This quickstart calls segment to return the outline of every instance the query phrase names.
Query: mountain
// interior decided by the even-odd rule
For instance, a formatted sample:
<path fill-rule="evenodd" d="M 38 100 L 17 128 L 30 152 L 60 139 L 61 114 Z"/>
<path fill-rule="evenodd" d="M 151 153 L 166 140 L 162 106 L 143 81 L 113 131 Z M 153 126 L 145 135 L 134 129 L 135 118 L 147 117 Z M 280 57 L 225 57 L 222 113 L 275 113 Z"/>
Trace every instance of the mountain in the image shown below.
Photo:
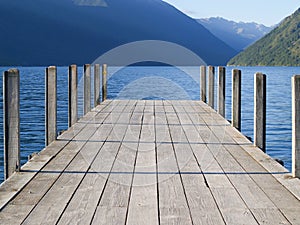
<path fill-rule="evenodd" d="M 261 24 L 253 23 L 236 22 L 227 20 L 223 18 L 219 17 L 211 17 L 213 18 L 201 19 L 196 20 L 201 24 L 217 37 L 236 50 L 239 51 L 243 50 L 250 45 L 264 36 L 271 31 L 274 27 L 268 27 Z"/>
<path fill-rule="evenodd" d="M 136 41 L 149 40 L 160 40 L 175 43 L 192 51 L 203 59 L 207 64 L 216 65 L 225 65 L 228 60 L 238 53 L 237 52 L 210 33 L 207 29 L 172 6 L 160 0 L 46 0 L 0 0 L 0 65 L 67 65 L 73 63 L 79 64 L 90 63 L 106 52 L 119 46 Z M 144 50 L 140 47 L 139 51 Z"/>
<path fill-rule="evenodd" d="M 257 66 L 255 65 L 264 66 L 300 66 L 300 8 L 295 13 L 288 17 L 283 20 L 280 25 L 264 37 L 229 61 L 228 65 L 234 65 Z"/>

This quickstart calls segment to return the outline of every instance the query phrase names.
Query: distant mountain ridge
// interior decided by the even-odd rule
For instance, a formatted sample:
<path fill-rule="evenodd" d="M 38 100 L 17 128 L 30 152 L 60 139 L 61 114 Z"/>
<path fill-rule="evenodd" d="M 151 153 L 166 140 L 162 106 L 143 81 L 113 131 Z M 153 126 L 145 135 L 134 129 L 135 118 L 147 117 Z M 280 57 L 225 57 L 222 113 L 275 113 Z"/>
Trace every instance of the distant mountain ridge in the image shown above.
<path fill-rule="evenodd" d="M 236 50 L 241 51 L 258 40 L 271 31 L 274 27 L 268 27 L 264 25 L 255 23 L 236 22 L 232 21 L 219 17 L 211 17 L 213 18 L 201 19 L 196 20 L 211 32 L 217 37 Z"/>
<path fill-rule="evenodd" d="M 227 63 L 230 65 L 253 66 L 300 66 L 300 8 L 296 11 L 290 16 L 284 19 L 277 28 L 276 28 L 264 37 L 236 56 Z"/>
<path fill-rule="evenodd" d="M 73 63 L 80 64 L 93 62 L 97 57 L 114 48 L 127 43 L 144 40 L 157 40 L 175 43 L 192 51 L 203 59 L 207 64 L 216 65 L 225 65 L 237 52 L 209 32 L 206 28 L 168 4 L 160 0 L 50 0 L 0 0 L 0 65 L 36 65 L 67 65 Z"/>

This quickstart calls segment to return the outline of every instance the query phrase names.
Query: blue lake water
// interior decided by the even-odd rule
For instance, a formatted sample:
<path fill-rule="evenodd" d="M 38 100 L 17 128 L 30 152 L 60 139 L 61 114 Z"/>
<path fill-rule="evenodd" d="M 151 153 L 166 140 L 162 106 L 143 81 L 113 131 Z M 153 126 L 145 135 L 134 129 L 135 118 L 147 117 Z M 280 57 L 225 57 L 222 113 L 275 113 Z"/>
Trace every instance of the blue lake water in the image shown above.
<path fill-rule="evenodd" d="M 242 132 L 246 135 L 253 138 L 253 95 L 254 75 L 257 71 L 267 74 L 267 153 L 273 157 L 284 161 L 286 168 L 291 169 L 291 94 L 291 77 L 296 74 L 300 74 L 300 67 L 236 67 L 242 70 Z M 108 91 L 108 98 L 129 99 L 176 99 L 199 100 L 199 67 L 184 67 L 180 68 L 170 67 L 139 67 L 115 68 L 109 68 Z M 21 81 L 20 105 L 21 115 L 21 164 L 26 163 L 28 155 L 41 150 L 45 147 L 44 134 L 45 123 L 44 112 L 45 110 L 44 103 L 45 90 L 44 67 L 20 67 Z M 58 131 L 67 130 L 68 90 L 68 67 L 58 67 L 58 117 Z M 231 119 L 231 71 L 234 67 L 226 67 L 226 118 Z M 82 75 L 83 68 L 79 66 L 79 113 L 81 117 L 83 111 L 82 102 L 82 92 L 83 88 Z M 0 129 L 0 183 L 3 179 L 3 129 Z M 2 85 L 0 85 L 0 126 L 3 127 L 3 104 Z M 6 67 L 0 67 L 1 78 L 4 70 L 10 69 Z"/>

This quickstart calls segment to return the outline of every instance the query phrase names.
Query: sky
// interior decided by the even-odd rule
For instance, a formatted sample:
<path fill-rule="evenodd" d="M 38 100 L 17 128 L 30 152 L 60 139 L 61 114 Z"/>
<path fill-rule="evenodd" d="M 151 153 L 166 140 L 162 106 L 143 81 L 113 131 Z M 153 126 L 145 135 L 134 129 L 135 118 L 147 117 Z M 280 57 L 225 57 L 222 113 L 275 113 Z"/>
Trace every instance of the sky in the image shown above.
<path fill-rule="evenodd" d="M 226 19 L 232 20 L 238 22 L 255 22 L 269 26 L 271 26 L 279 23 L 281 20 L 290 15 L 297 10 L 300 6 L 300 0 L 163 0 L 173 5 L 180 10 L 191 17 L 196 18 L 222 17 Z"/>

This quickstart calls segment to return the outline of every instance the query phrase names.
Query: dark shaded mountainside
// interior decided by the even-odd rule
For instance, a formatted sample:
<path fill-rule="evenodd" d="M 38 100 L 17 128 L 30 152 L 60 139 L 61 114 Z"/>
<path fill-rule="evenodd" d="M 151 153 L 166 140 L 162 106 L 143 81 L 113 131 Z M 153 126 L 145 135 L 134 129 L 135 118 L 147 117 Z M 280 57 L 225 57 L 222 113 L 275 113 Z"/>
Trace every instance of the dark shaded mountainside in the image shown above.
<path fill-rule="evenodd" d="M 52 64 L 59 65 L 67 65 L 73 63 L 79 64 L 90 63 L 106 52 L 122 44 L 143 40 L 157 40 L 173 42 L 191 50 L 203 59 L 207 64 L 216 65 L 225 65 L 237 52 L 213 35 L 206 29 L 195 21 L 161 0 L 54 0 L 0 0 L 0 65 L 48 65 Z"/>
<path fill-rule="evenodd" d="M 201 19 L 196 20 L 201 24 L 217 37 L 236 50 L 240 52 L 250 45 L 264 36 L 271 31 L 274 27 L 268 27 L 261 24 L 254 23 L 236 22 L 232 21 L 219 17 L 211 17 L 213 18 Z"/>
<path fill-rule="evenodd" d="M 280 25 L 264 37 L 236 56 L 228 62 L 228 65 L 253 66 L 300 66 L 300 8 L 294 14 L 288 17 L 282 21 Z"/>

